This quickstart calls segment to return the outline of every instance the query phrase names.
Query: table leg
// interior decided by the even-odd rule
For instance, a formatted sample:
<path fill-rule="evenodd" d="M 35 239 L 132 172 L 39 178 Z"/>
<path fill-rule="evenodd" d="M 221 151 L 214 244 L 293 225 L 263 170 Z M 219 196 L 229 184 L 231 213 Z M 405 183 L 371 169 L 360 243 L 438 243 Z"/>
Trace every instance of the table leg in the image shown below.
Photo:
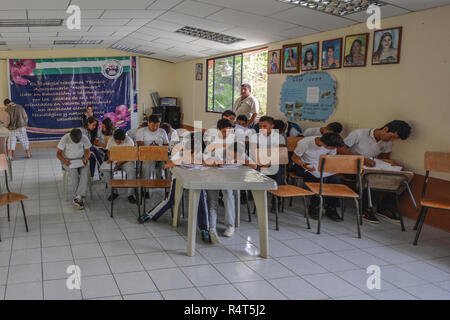
<path fill-rule="evenodd" d="M 235 200 L 235 228 L 239 228 L 240 222 L 240 190 L 234 190 Z"/>
<path fill-rule="evenodd" d="M 173 224 L 172 222 L 173 227 L 177 227 L 178 220 L 179 214 L 179 208 L 182 197 L 183 188 L 181 183 L 179 183 L 175 182 L 175 190 L 174 201 L 173 220 Z"/>
<path fill-rule="evenodd" d="M 188 243 L 187 256 L 195 256 L 196 235 L 197 221 L 197 216 L 200 197 L 201 190 L 189 190 L 189 200 L 188 223 Z"/>
<path fill-rule="evenodd" d="M 267 199 L 267 191 L 263 190 L 253 190 L 252 192 L 257 213 L 258 219 L 259 232 L 260 248 L 260 253 L 263 258 L 269 258 L 268 229 L 268 222 Z"/>

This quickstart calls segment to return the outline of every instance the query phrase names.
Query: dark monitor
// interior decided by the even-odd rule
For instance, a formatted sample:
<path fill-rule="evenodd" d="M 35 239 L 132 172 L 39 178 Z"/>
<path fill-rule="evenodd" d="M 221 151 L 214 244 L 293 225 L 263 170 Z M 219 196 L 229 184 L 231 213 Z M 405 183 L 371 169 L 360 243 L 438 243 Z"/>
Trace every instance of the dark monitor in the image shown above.
<path fill-rule="evenodd" d="M 159 107 L 160 105 L 160 98 L 158 92 L 154 92 L 150 94 L 151 96 L 152 102 L 153 100 L 154 107 Z"/>

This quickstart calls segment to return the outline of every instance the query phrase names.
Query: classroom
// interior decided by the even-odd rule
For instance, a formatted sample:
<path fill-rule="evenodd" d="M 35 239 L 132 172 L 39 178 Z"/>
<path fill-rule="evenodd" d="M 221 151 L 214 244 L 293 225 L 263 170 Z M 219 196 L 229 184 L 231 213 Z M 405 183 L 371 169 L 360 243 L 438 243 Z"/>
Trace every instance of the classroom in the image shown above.
<path fill-rule="evenodd" d="M 247 316 L 265 315 L 263 309 L 275 300 L 450 300 L 450 65 L 449 60 L 450 0 L 14 0 L 0 0 L 0 219 L 0 300 L 153 300 L 186 300 L 181 309 L 167 311 L 175 316 L 221 313 L 232 302 L 258 301 Z M 192 300 L 216 300 L 204 306 Z M 296 311 L 291 305 L 284 305 L 285 310 Z"/>

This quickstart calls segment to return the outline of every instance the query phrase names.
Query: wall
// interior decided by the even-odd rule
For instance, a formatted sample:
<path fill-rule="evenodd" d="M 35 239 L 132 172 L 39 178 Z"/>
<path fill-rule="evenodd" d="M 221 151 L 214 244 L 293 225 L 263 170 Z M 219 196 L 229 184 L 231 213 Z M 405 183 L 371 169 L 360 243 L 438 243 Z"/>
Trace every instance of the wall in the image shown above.
<path fill-rule="evenodd" d="M 409 122 L 414 129 L 408 140 L 396 142 L 393 151 L 392 158 L 409 169 L 423 174 L 423 160 L 425 151 L 450 151 L 449 123 L 450 119 L 450 91 L 448 85 L 450 81 L 450 68 L 449 63 L 450 41 L 446 41 L 450 27 L 450 6 L 447 6 L 382 20 L 382 28 L 403 26 L 403 35 L 401 61 L 399 65 L 372 66 L 370 61 L 372 49 L 373 31 L 370 35 L 368 53 L 368 66 L 361 68 L 345 68 L 328 71 L 336 78 L 338 103 L 335 112 L 328 121 L 341 121 L 345 127 L 344 135 L 355 128 L 364 127 L 380 127 L 391 120 L 400 119 Z M 217 114 L 205 112 L 206 76 L 202 82 L 194 80 L 195 63 L 206 63 L 205 58 L 176 64 L 177 86 L 177 94 L 181 98 L 184 115 L 184 124 L 193 125 L 193 120 L 202 120 L 205 128 L 213 126 L 217 120 Z M 269 50 L 281 48 L 283 44 L 300 42 L 305 44 L 368 31 L 364 23 L 358 25 L 267 45 Z M 286 78 L 285 74 L 269 75 L 268 86 L 268 100 L 267 113 L 277 118 L 284 117 L 279 111 L 281 87 Z M 304 128 L 324 124 L 302 121 L 298 123 Z M 436 176 L 450 181 L 450 175 L 438 174 Z"/>
<path fill-rule="evenodd" d="M 142 117 L 144 104 L 145 104 L 147 113 L 151 113 L 151 108 L 153 104 L 150 97 L 150 92 L 158 91 L 161 96 L 176 96 L 174 83 L 175 73 L 175 64 L 153 59 L 140 57 L 139 61 L 140 65 L 139 88 L 139 111 L 140 117 Z M 11 58 L 54 58 L 77 57 L 96 57 L 119 56 L 129 56 L 130 54 L 115 50 L 109 49 L 60 49 L 56 50 L 22 50 L 0 51 L 0 97 L 8 97 L 7 61 L 4 59 Z"/>

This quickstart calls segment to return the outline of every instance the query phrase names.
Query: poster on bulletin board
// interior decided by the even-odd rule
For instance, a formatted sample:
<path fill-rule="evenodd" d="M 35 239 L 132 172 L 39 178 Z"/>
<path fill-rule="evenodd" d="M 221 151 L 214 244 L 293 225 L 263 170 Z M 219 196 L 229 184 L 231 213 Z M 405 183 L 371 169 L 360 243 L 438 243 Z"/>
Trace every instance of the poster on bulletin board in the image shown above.
<path fill-rule="evenodd" d="M 334 111 L 336 103 L 336 81 L 328 72 L 310 72 L 295 76 L 288 76 L 282 87 L 280 106 L 280 110 L 284 113 L 288 120 L 300 120 L 327 121 Z"/>

